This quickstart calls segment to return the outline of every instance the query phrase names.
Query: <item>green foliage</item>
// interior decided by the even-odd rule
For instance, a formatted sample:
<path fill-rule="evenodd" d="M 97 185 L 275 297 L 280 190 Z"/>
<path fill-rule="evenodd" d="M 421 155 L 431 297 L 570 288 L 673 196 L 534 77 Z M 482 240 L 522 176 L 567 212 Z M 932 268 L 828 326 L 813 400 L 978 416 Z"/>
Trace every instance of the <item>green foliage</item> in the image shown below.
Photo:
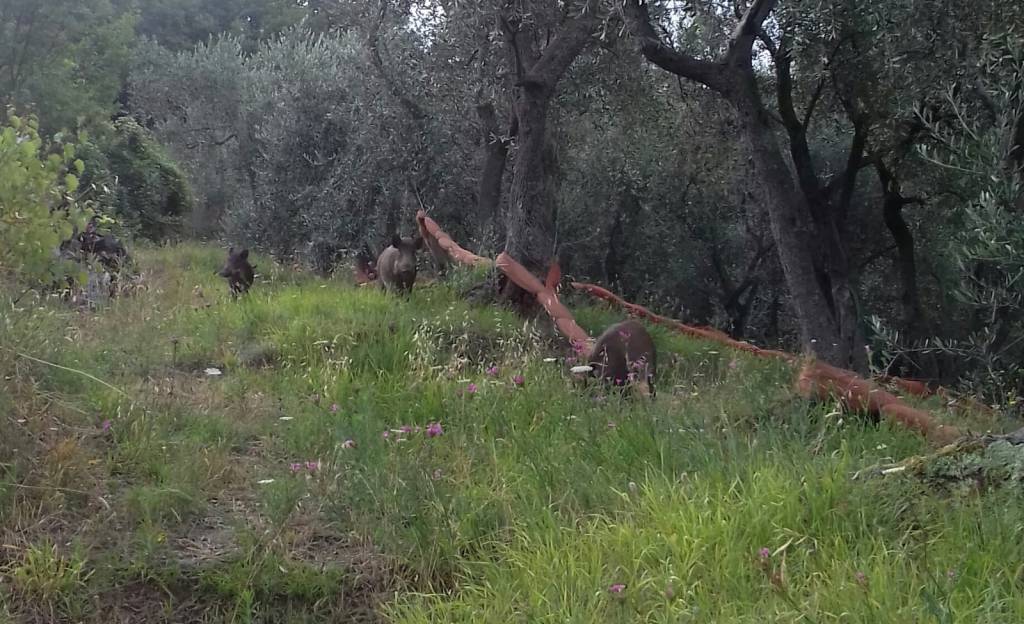
<path fill-rule="evenodd" d="M 956 224 L 947 241 L 947 252 L 957 273 L 950 290 L 969 315 L 963 321 L 966 330 L 954 338 L 939 336 L 927 344 L 932 350 L 954 354 L 963 362 L 962 375 L 982 394 L 998 404 L 1019 404 L 1024 394 L 1024 344 L 1019 337 L 1024 336 L 1024 223 L 1019 216 L 1024 202 L 1024 172 L 1012 155 L 1023 135 L 1019 131 L 1024 119 L 1024 38 L 1013 30 L 985 38 L 977 73 L 977 92 L 984 94 L 985 108 L 979 108 L 976 97 L 950 84 L 945 101 L 954 114 L 943 119 L 929 115 L 924 118 L 930 140 L 920 148 L 923 159 L 940 172 L 945 187 L 955 190 L 955 200 L 950 204 L 951 221 Z"/>
<path fill-rule="evenodd" d="M 114 190 L 106 194 L 111 201 L 108 209 L 119 217 L 127 228 L 150 240 L 159 241 L 181 235 L 184 217 L 192 210 L 193 202 L 191 188 L 183 173 L 164 148 L 142 127 L 131 117 L 119 117 L 113 124 L 112 130 L 98 150 L 93 152 L 101 164 L 100 172 L 89 181 Z"/>
<path fill-rule="evenodd" d="M 134 13 L 118 11 L 109 0 L 7 0 L 0 3 L 0 30 L 6 45 L 0 46 L 0 92 L 10 98 L 10 102 L 36 111 L 48 132 L 61 128 L 76 129 L 82 121 L 89 125 L 110 116 L 125 76 L 134 40 Z"/>
<path fill-rule="evenodd" d="M 166 48 L 176 51 L 186 50 L 198 44 L 205 44 L 213 37 L 229 34 L 237 36 L 244 41 L 248 50 L 252 51 L 263 41 L 272 37 L 289 26 L 296 24 L 309 12 L 306 3 L 276 0 L 115 0 L 115 3 L 135 8 L 139 14 L 137 32 L 139 36 L 154 39 Z"/>
<path fill-rule="evenodd" d="M 17 591 L 23 593 L 27 599 L 38 601 L 41 606 L 45 605 L 52 613 L 58 613 L 66 617 L 77 618 L 88 605 L 82 591 L 85 587 L 90 575 L 85 557 L 78 551 L 69 555 L 59 552 L 57 546 L 51 542 L 27 545 L 21 561 L 11 564 L 6 571 L 10 576 Z"/>
<path fill-rule="evenodd" d="M 852 479 L 863 468 L 912 457 L 924 448 L 916 434 L 873 426 L 793 398 L 789 366 L 733 354 L 652 327 L 659 352 L 661 387 L 656 401 L 622 399 L 568 379 L 562 350 L 507 311 L 469 305 L 448 285 L 422 285 L 408 300 L 288 271 L 259 256 L 262 276 L 247 298 L 233 303 L 215 273 L 224 250 L 179 244 L 136 251 L 151 288 L 92 317 L 37 299 L 0 319 L 0 353 L 22 352 L 61 367 L 0 357 L 0 406 L 13 414 L 0 422 L 0 530 L 31 544 L 42 527 L 61 543 L 81 540 L 89 558 L 57 553 L 66 564 L 39 563 L 33 579 L 61 579 L 59 595 L 78 605 L 100 595 L 104 605 L 124 591 L 151 609 L 195 609 L 199 621 L 359 621 L 374 612 L 399 622 L 530 622 L 827 621 L 837 612 L 854 621 L 909 621 L 929 607 L 953 621 L 1019 621 L 1024 609 L 1019 590 L 1020 482 L 1021 469 L 1018 449 L 994 446 L 985 459 L 991 491 L 958 497 L 907 474 Z M 581 324 L 594 334 L 621 314 L 573 305 Z M 0 586 L 0 596 L 17 619 L 40 601 Z M 80 439 L 77 453 L 57 454 L 34 435 Z M 70 506 L 74 492 L 53 492 L 55 483 L 107 504 Z M 443 434 L 428 438 L 422 429 L 441 422 Z M 185 600 L 164 588 L 189 587 Z"/>
<path fill-rule="evenodd" d="M 77 158 L 74 144 L 57 142 L 51 145 L 41 138 L 36 117 L 20 118 L 9 111 L 7 124 L 0 129 L 0 275 L 31 285 L 49 284 L 66 273 L 68 269 L 59 256 L 58 249 L 61 243 L 71 237 L 75 227 L 83 228 L 86 216 L 74 199 L 84 167 L 84 162 Z"/>

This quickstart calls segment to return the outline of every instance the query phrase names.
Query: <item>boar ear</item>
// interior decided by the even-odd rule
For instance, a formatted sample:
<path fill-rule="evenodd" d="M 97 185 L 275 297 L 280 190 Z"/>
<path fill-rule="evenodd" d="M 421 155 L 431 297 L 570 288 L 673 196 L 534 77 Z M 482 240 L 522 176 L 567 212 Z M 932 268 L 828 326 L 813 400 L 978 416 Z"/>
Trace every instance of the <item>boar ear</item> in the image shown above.
<path fill-rule="evenodd" d="M 249 255 L 249 251 L 247 248 L 243 248 L 239 255 L 239 257 L 243 260 L 247 260 Z"/>
<path fill-rule="evenodd" d="M 396 234 L 392 236 L 391 242 L 391 246 L 392 246 L 396 248 L 400 248 L 402 243 L 401 238 L 398 234 Z"/>
<path fill-rule="evenodd" d="M 414 241 L 415 249 L 419 250 L 422 249 L 424 243 L 424 239 L 421 235 L 417 235 L 414 237 Z"/>

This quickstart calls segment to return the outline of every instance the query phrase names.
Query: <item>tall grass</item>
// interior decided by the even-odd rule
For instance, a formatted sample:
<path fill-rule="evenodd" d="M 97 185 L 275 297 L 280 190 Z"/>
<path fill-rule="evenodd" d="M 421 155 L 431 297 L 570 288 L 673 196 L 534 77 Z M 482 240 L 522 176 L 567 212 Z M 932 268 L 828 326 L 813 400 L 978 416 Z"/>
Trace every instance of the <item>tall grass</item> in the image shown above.
<path fill-rule="evenodd" d="M 799 401 L 790 392 L 791 371 L 781 364 L 756 361 L 652 328 L 661 358 L 658 400 L 626 398 L 568 378 L 562 348 L 545 337 L 550 331 L 495 308 L 471 306 L 461 294 L 469 276 L 417 288 L 408 300 L 288 271 L 261 257 L 254 261 L 263 272 L 251 294 L 234 303 L 215 274 L 222 252 L 197 245 L 140 250 L 148 290 L 87 315 L 42 298 L 6 307 L 0 330 L 1 409 L 11 415 L 0 424 L 0 518 L 7 547 L 1 555 L 0 612 L 93 621 L 141 593 L 170 621 L 352 621 L 381 618 L 396 622 L 810 622 L 1021 621 L 1023 614 L 1020 493 L 1008 488 L 983 495 L 953 496 L 909 476 L 851 478 L 860 468 L 922 452 L 917 437 Z M 595 333 L 618 316 L 607 309 L 579 308 L 579 322 Z"/>

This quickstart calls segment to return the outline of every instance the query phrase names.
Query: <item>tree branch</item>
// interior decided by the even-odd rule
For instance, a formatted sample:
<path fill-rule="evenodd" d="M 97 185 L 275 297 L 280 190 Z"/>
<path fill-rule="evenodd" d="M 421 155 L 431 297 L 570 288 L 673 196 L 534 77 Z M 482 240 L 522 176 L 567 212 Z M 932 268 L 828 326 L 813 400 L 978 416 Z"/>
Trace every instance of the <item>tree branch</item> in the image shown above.
<path fill-rule="evenodd" d="M 410 115 L 415 121 L 420 121 L 428 117 L 422 108 L 402 90 L 386 70 L 380 50 L 381 45 L 380 38 L 380 32 L 386 19 L 389 4 L 389 0 L 381 0 L 378 18 L 371 27 L 367 37 L 366 44 L 370 54 L 371 62 L 379 76 L 399 103 Z"/>
<path fill-rule="evenodd" d="M 820 197 L 821 186 L 806 137 L 806 128 L 797 115 L 793 98 L 793 84 L 791 70 L 792 59 L 786 36 L 782 36 L 778 50 L 778 55 L 775 60 L 778 108 L 783 124 L 789 136 L 789 150 L 802 192 L 810 200 Z"/>
<path fill-rule="evenodd" d="M 539 59 L 529 70 L 525 82 L 536 82 L 546 88 L 551 88 L 567 70 L 587 44 L 600 23 L 596 13 L 596 2 L 590 0 L 585 5 L 581 14 L 571 19 L 545 47 Z"/>
<path fill-rule="evenodd" d="M 723 77 L 724 64 L 700 60 L 663 43 L 652 26 L 647 3 L 640 0 L 624 0 L 623 11 L 627 25 L 633 37 L 638 40 L 641 52 L 648 61 L 673 74 L 696 81 L 720 92 L 726 87 Z"/>
<path fill-rule="evenodd" d="M 777 0 L 754 0 L 741 19 L 730 38 L 729 49 L 726 59 L 726 65 L 750 65 L 752 61 L 751 57 L 753 43 L 761 32 L 763 23 L 777 4 Z"/>

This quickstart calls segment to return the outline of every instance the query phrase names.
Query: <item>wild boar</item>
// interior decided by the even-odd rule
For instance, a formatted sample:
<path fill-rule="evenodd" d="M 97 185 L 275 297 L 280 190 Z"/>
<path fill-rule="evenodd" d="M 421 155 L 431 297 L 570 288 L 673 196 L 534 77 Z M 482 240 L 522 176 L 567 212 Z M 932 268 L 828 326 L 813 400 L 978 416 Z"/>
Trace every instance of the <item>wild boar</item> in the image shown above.
<path fill-rule="evenodd" d="M 255 267 L 248 262 L 249 249 L 244 248 L 236 252 L 233 246 L 228 250 L 228 256 L 224 266 L 217 274 L 228 280 L 229 288 L 233 297 L 246 293 L 253 284 Z"/>
<path fill-rule="evenodd" d="M 652 398 L 655 394 L 655 380 L 657 364 L 655 347 L 652 339 L 644 325 L 637 321 L 631 319 L 614 324 L 605 330 L 598 338 L 589 359 L 589 364 L 592 368 L 591 375 L 600 378 L 617 386 L 623 386 L 630 382 L 645 381 Z"/>
<path fill-rule="evenodd" d="M 381 252 L 376 265 L 382 287 L 387 291 L 402 293 L 410 293 L 416 278 L 417 269 L 416 262 L 416 252 L 423 247 L 423 238 L 419 236 L 402 238 L 396 235 L 391 241 L 391 245 Z"/>

